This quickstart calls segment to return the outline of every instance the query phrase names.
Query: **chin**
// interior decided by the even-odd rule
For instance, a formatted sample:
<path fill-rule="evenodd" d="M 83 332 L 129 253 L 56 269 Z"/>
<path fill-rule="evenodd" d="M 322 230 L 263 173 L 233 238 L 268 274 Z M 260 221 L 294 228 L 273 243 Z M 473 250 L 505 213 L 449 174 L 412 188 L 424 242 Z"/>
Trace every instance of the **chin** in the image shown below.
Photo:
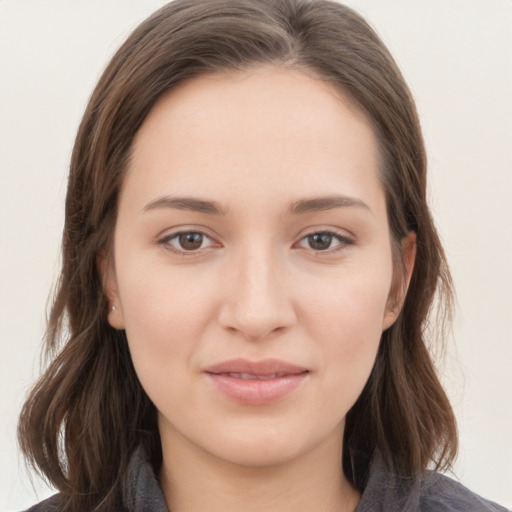
<path fill-rule="evenodd" d="M 214 455 L 225 461 L 238 466 L 250 468 L 261 468 L 280 465 L 296 459 L 302 455 L 303 450 L 296 446 L 292 446 L 288 443 L 283 442 L 282 438 L 271 440 L 267 440 L 259 442 L 248 441 L 246 440 L 242 443 L 230 443 L 230 446 L 224 446 L 223 450 L 216 449 Z"/>
<path fill-rule="evenodd" d="M 218 458 L 230 463 L 245 467 L 259 468 L 281 465 L 308 455 L 312 455 L 316 450 L 340 450 L 340 458 L 341 453 L 343 430 L 343 422 L 337 425 L 330 431 L 312 431 L 309 425 L 305 422 L 298 420 L 294 424 L 274 425 L 265 425 L 260 423 L 256 428 L 254 424 L 245 429 L 239 426 L 233 430 L 227 429 L 215 439 L 211 439 L 211 453 Z"/>

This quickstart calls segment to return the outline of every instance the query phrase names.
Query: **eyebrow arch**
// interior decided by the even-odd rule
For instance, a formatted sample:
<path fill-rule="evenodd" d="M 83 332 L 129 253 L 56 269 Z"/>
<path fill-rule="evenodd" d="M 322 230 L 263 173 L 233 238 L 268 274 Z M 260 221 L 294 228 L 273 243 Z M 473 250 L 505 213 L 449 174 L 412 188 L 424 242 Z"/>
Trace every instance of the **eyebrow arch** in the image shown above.
<path fill-rule="evenodd" d="M 371 210 L 368 205 L 361 200 L 357 198 L 345 196 L 333 195 L 334 196 L 317 197 L 302 199 L 294 202 L 290 205 L 289 212 L 293 214 L 301 214 L 328 210 L 343 207 L 357 207 L 365 209 L 371 212 Z"/>
<path fill-rule="evenodd" d="M 166 208 L 192 211 L 209 214 L 220 215 L 226 215 L 227 211 L 218 202 L 205 200 L 192 197 L 174 196 L 162 196 L 148 203 L 142 210 L 143 213 L 159 209 L 166 209 Z"/>

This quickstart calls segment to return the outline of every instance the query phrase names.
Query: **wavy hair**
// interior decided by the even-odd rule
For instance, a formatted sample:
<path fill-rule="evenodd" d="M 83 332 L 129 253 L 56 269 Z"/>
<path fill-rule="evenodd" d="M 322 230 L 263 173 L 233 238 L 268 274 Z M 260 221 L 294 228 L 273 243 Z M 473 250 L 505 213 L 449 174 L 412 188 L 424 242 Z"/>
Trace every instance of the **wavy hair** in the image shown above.
<path fill-rule="evenodd" d="M 365 472 L 357 471 L 353 460 L 379 452 L 390 468 L 403 477 L 412 477 L 428 467 L 447 468 L 457 451 L 457 435 L 453 411 L 435 372 L 425 331 L 435 297 L 443 313 L 451 312 L 452 286 L 447 264 L 426 200 L 426 157 L 418 116 L 410 91 L 390 53 L 371 27 L 354 10 L 330 0 L 175 0 L 160 9 L 137 27 L 107 65 L 91 97 L 78 130 L 70 165 L 62 248 L 62 268 L 48 322 L 44 348 L 51 361 L 26 400 L 19 422 L 19 443 L 28 461 L 61 492 L 64 511 L 108 511 L 121 499 L 124 475 L 131 455 L 145 433 L 157 434 L 156 410 L 139 383 L 132 364 L 124 331 L 114 330 L 107 322 L 108 307 L 97 265 L 98 255 L 109 253 L 116 221 L 117 203 L 134 136 L 159 98 L 179 84 L 207 73 L 246 69 L 256 65 L 286 66 L 311 72 L 318 78 L 333 83 L 368 115 L 378 138 L 381 157 L 380 176 L 385 190 L 396 265 L 400 268 L 396 248 L 411 230 L 417 234 L 417 253 L 415 266 L 401 313 L 393 326 L 383 333 L 375 365 L 364 390 L 346 417 L 342 463 L 346 475 L 360 491 L 365 485 Z"/>

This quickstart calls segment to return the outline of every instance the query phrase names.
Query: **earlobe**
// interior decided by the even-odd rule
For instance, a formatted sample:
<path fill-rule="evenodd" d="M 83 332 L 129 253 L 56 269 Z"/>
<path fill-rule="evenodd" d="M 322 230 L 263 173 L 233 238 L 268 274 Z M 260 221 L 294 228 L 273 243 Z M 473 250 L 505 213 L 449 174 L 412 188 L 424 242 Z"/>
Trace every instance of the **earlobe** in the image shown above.
<path fill-rule="evenodd" d="M 107 318 L 110 325 L 114 328 L 120 330 L 124 329 L 124 318 L 120 302 L 114 266 L 112 260 L 103 252 L 97 256 L 97 267 L 101 277 L 103 289 L 108 303 L 108 313 Z"/>
<path fill-rule="evenodd" d="M 395 275 L 394 279 L 398 280 L 392 286 L 386 309 L 386 312 L 384 316 L 382 329 L 383 331 L 391 327 L 398 317 L 402 309 L 412 275 L 414 267 L 417 249 L 416 240 L 416 233 L 412 231 L 402 239 L 401 244 L 402 271 L 395 271 Z"/>
<path fill-rule="evenodd" d="M 118 330 L 123 330 L 125 327 L 124 323 L 124 319 L 122 310 L 120 306 L 112 305 L 107 316 L 109 324 L 114 328 Z"/>

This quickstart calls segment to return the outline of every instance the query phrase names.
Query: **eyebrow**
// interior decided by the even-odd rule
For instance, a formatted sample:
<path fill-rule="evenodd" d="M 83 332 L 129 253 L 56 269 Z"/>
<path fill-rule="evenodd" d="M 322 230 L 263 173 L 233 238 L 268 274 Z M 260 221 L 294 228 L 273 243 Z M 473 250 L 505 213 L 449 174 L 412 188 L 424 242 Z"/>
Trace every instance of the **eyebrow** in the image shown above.
<path fill-rule="evenodd" d="M 168 196 L 162 196 L 148 203 L 142 210 L 143 213 L 159 209 L 168 209 L 166 208 L 185 210 L 208 214 L 221 215 L 226 215 L 227 210 L 218 203 L 214 201 L 210 201 L 192 197 L 184 197 L 180 196 L 176 197 Z"/>
<path fill-rule="evenodd" d="M 368 205 L 361 200 L 353 197 L 336 195 L 325 196 L 302 199 L 293 202 L 289 208 L 289 212 L 293 214 L 300 214 L 316 212 L 328 210 L 343 207 L 356 207 L 365 209 L 371 212 L 371 210 Z"/>
<path fill-rule="evenodd" d="M 227 214 L 227 209 L 216 202 L 192 197 L 174 196 L 162 196 L 148 203 L 142 210 L 143 213 L 160 209 L 176 209 L 223 216 Z M 367 204 L 357 198 L 347 196 L 333 195 L 301 199 L 291 203 L 288 212 L 295 215 L 323 211 L 343 207 L 358 207 L 371 211 Z"/>

